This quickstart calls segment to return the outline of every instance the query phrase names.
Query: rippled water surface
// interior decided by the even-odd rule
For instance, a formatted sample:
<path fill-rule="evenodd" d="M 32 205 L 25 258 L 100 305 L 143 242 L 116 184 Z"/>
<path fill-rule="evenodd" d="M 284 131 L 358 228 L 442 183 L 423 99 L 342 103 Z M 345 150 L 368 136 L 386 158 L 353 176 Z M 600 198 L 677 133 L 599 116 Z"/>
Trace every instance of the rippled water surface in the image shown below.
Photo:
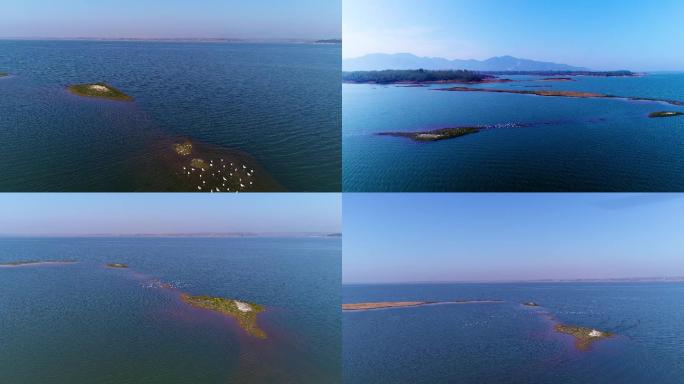
<path fill-rule="evenodd" d="M 343 303 L 390 301 L 446 301 L 458 299 L 498 299 L 506 302 L 498 304 L 438 305 L 411 308 L 360 312 L 344 312 L 343 317 L 343 354 L 345 383 L 596 383 L 680 383 L 684 372 L 684 333 L 680 320 L 684 314 L 684 284 L 603 284 L 472 284 L 343 286 Z M 597 342 L 587 351 L 578 351 L 572 337 L 555 333 L 552 328 L 557 323 L 593 328 L 614 333 L 615 337 Z M 539 308 L 524 307 L 521 303 L 531 301 L 539 303 Z"/>
<path fill-rule="evenodd" d="M 18 384 L 203 383 L 340 383 L 340 339 L 339 284 L 341 247 L 339 239 L 201 239 L 197 238 L 139 239 L 0 239 L 0 262 L 24 260 L 78 260 L 77 264 L 30 266 L 0 269 L 0 382 Z M 258 317 L 258 325 L 269 335 L 265 341 L 247 335 L 231 318 L 189 307 L 177 298 L 179 292 L 239 299 L 263 305 L 267 310 Z M 128 263 L 129 269 L 106 269 L 104 263 Z"/>
<path fill-rule="evenodd" d="M 662 103 L 616 99 L 584 99 L 512 94 L 434 91 L 438 86 L 422 88 L 344 84 L 343 89 L 343 189 L 352 191 L 684 191 L 684 116 L 650 120 L 649 113 L 657 111 L 684 111 L 684 107 Z M 573 90 L 629 97 L 641 97 L 684 101 L 684 74 L 652 74 L 641 77 L 606 78 L 598 77 L 576 77 L 574 81 L 541 82 L 539 77 L 513 76 L 515 82 L 475 85 L 479 88 L 526 90 Z M 399 131 L 411 132 L 458 126 L 486 125 L 511 126 L 510 122 L 523 126 L 515 128 L 491 128 L 476 134 L 439 142 L 417 143 L 401 137 L 376 136 L 378 132 Z"/>
<path fill-rule="evenodd" d="M 0 138 L 4 171 L 0 177 L 0 191 L 127 191 L 180 189 L 166 178 L 164 167 L 147 165 L 147 160 L 162 147 L 169 150 L 168 140 L 187 138 L 209 146 L 248 155 L 285 189 L 295 191 L 339 191 L 341 160 L 340 125 L 340 46 L 305 44 L 256 44 L 56 41 L 0 41 L 0 72 L 10 73 L 9 77 L 0 79 Z M 105 82 L 136 98 L 133 104 L 82 98 L 66 93 L 67 84 Z"/>

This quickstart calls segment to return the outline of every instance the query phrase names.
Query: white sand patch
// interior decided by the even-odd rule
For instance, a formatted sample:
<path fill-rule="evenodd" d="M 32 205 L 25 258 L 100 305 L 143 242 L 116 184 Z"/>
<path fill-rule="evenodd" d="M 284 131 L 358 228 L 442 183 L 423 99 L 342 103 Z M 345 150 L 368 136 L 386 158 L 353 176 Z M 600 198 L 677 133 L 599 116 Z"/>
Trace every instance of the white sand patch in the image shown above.
<path fill-rule="evenodd" d="M 592 338 L 596 337 L 600 337 L 604 334 L 601 332 L 596 330 L 592 330 L 589 334 L 589 337 L 593 337 Z"/>
<path fill-rule="evenodd" d="M 92 85 L 88 87 L 91 88 L 89 89 L 99 92 L 108 92 L 109 90 L 110 89 L 106 87 L 101 85 Z"/>
<path fill-rule="evenodd" d="M 253 310 L 251 306 L 248 304 L 243 302 L 235 301 L 234 302 L 239 311 L 244 312 L 250 312 Z"/>

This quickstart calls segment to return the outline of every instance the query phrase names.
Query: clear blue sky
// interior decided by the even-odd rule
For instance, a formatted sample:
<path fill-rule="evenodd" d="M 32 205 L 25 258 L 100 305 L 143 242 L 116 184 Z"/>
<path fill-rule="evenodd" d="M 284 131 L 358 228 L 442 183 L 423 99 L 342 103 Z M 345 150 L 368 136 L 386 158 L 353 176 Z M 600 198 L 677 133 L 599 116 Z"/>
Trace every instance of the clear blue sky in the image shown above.
<path fill-rule="evenodd" d="M 684 276 L 684 195 L 568 194 L 345 194 L 343 201 L 343 282 L 348 283 L 375 283 L 431 281 L 471 281 L 638 277 Z"/>
<path fill-rule="evenodd" d="M 341 5 L 339 1 L 299 0 L 150 0 L 11 0 L 2 2 L 0 14 L 0 38 L 17 37 L 135 37 L 158 38 L 194 37 L 261 38 L 275 39 L 284 38 L 318 39 L 323 38 L 339 38 L 341 31 Z"/>
<path fill-rule="evenodd" d="M 294 193 L 272 194 L 137 194 L 0 194 L 0 235 L 64 235 L 110 233 L 116 234 L 156 233 L 240 232 L 341 232 L 341 199 L 339 194 L 298 194 Z"/>
<path fill-rule="evenodd" d="M 584 0 L 566 1 L 532 0 L 507 1 L 501 0 L 375 0 L 344 0 L 343 5 L 343 20 L 344 58 L 355 57 L 374 52 L 390 53 L 407 52 L 425 56 L 467 59 L 484 59 L 495 56 L 511 55 L 531 59 L 557 62 L 596 69 L 665 70 L 684 70 L 684 27 L 684 1 L 678 0 Z"/>

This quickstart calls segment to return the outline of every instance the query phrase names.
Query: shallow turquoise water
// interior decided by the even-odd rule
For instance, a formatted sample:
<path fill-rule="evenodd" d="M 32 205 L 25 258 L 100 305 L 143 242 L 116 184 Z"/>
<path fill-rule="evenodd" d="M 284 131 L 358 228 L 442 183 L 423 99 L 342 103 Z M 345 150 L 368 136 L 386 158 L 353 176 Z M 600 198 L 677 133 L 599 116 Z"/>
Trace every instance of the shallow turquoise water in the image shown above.
<path fill-rule="evenodd" d="M 343 185 L 347 191 L 684 191 L 684 117 L 649 119 L 648 113 L 661 110 L 684 111 L 684 107 L 652 102 L 600 99 L 580 99 L 509 94 L 447 92 L 433 91 L 440 86 L 424 88 L 344 84 L 343 89 Z M 517 82 L 475 86 L 492 88 L 574 90 L 625 96 L 670 99 L 684 101 L 684 74 L 655 74 L 642 77 L 622 78 L 579 77 L 573 82 L 539 82 L 537 77 L 513 77 Z M 416 143 L 403 138 L 375 136 L 381 131 L 420 131 L 448 127 L 474 125 L 503 125 L 511 123 L 524 125 L 518 128 L 491 128 L 474 135 L 434 143 Z"/>
<path fill-rule="evenodd" d="M 188 137 L 206 144 L 249 154 L 286 189 L 294 191 L 339 191 L 341 160 L 340 126 L 341 122 L 340 45 L 290 44 L 246 44 L 57 41 L 0 41 L 0 72 L 9 72 L 11 77 L 0 79 L 0 140 L 3 144 L 2 161 L 4 170 L 0 176 L 0 191 L 124 191 L 155 190 L 147 184 L 155 171 L 141 172 L 140 164 L 154 148 L 160 137 Z M 79 98 L 65 92 L 66 85 L 105 81 L 135 98 L 134 104 Z"/>
<path fill-rule="evenodd" d="M 0 261 L 76 259 L 78 264 L 0 268 L 0 382 L 18 384 L 208 383 L 254 382 L 259 383 L 340 383 L 340 339 L 339 286 L 341 246 L 339 239 L 135 239 L 117 238 L 113 239 L 0 239 Z M 268 335 L 267 340 L 250 337 L 229 318 L 188 307 L 178 299 L 178 292 L 241 299 L 265 305 L 266 311 L 257 320 Z M 113 270 L 102 267 L 107 262 L 129 263 L 129 270 Z M 157 281 L 174 284 L 175 290 L 158 289 Z"/>
<path fill-rule="evenodd" d="M 598 383 L 680 383 L 684 372 L 684 331 L 680 325 L 684 307 L 681 303 L 684 293 L 684 284 L 607 284 L 450 284 L 418 285 L 352 285 L 343 287 L 343 303 L 386 301 L 444 301 L 460 299 L 498 299 L 507 301 L 501 304 L 438 305 L 412 308 L 358 312 L 344 312 L 343 317 L 343 352 L 345 383 L 510 383 L 514 384 L 559 383 L 569 384 Z M 548 315 L 565 324 L 594 328 L 615 333 L 616 337 L 596 342 L 585 353 L 576 349 L 572 337 L 555 333 Z M 520 304 L 529 301 L 540 303 L 541 308 L 528 308 Z"/>

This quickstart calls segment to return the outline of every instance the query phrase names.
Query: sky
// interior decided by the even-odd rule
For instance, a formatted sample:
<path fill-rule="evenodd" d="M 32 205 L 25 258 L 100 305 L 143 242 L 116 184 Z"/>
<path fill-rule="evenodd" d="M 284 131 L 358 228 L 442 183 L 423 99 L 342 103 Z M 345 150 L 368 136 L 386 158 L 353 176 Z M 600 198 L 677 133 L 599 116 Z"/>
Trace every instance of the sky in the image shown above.
<path fill-rule="evenodd" d="M 376 0 L 343 0 L 343 58 L 352 58 L 371 53 L 411 53 L 421 56 L 484 60 L 491 57 L 509 55 L 522 58 L 554 62 L 600 70 L 671 71 L 684 70 L 684 51 L 681 47 L 684 40 L 684 2 L 680 0 L 580 0 L 570 1 L 526 0 L 512 1 L 492 0 Z"/>
<path fill-rule="evenodd" d="M 295 193 L 249 194 L 97 194 L 0 194 L 0 235 L 16 235 L 27 236 L 53 235 L 57 236 L 99 234 L 163 234 L 223 232 L 296 233 L 310 232 L 341 233 L 341 203 L 339 194 L 299 194 Z"/>
<path fill-rule="evenodd" d="M 684 195 L 579 194 L 345 194 L 343 201 L 343 283 L 507 281 L 550 279 L 591 279 L 645 277 L 684 277 Z"/>
<path fill-rule="evenodd" d="M 109 38 L 117 37 L 132 38 L 231 38 L 254 39 L 312 39 L 339 38 L 341 33 L 341 6 L 339 1 L 301 0 L 203 0 L 199 1 L 177 0 L 7 0 L 2 2 L 0 17 L 0 38 L 33 37 L 67 38 L 80 37 Z"/>

